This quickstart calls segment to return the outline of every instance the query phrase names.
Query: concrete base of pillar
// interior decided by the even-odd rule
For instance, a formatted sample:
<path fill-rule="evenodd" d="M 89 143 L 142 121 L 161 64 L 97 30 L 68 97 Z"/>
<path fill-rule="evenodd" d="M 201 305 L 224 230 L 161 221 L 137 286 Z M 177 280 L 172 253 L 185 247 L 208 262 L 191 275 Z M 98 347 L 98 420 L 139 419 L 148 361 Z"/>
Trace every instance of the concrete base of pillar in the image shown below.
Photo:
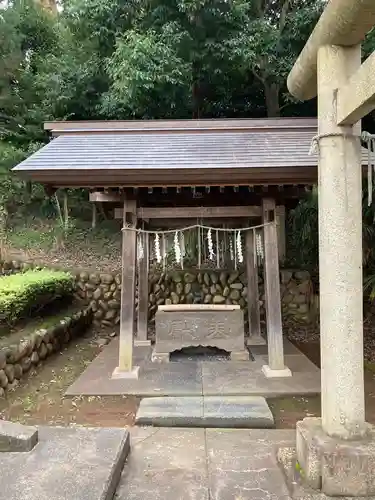
<path fill-rule="evenodd" d="M 140 367 L 135 365 L 131 371 L 126 371 L 122 370 L 118 367 L 116 367 L 112 374 L 112 379 L 138 379 L 139 377 L 139 371 Z"/>
<path fill-rule="evenodd" d="M 287 366 L 282 369 L 275 370 L 270 368 L 269 365 L 263 365 L 262 367 L 262 371 L 264 375 L 268 378 L 278 378 L 289 377 L 293 376 L 291 371 Z"/>
<path fill-rule="evenodd" d="M 296 427 L 297 435 L 296 445 L 297 459 L 304 481 L 309 487 L 316 489 L 329 496 L 375 496 L 375 429 L 366 424 L 368 430 L 366 438 L 348 441 L 330 437 L 323 431 L 320 418 L 306 418 L 302 421 L 298 422 Z"/>
<path fill-rule="evenodd" d="M 134 346 L 138 346 L 142 347 L 143 346 L 147 346 L 145 347 L 151 346 L 151 341 L 149 340 L 139 340 L 135 339 L 134 342 Z"/>
<path fill-rule="evenodd" d="M 161 363 L 169 363 L 170 361 L 170 353 L 162 353 L 153 351 L 151 356 L 151 360 L 152 362 Z"/>
<path fill-rule="evenodd" d="M 266 345 L 266 341 L 262 336 L 258 335 L 254 335 L 247 338 L 246 343 L 247 346 L 251 346 Z"/>
<path fill-rule="evenodd" d="M 245 350 L 237 351 L 233 351 L 230 353 L 230 357 L 231 361 L 249 361 L 250 357 L 250 355 L 248 351 L 244 349 Z"/>

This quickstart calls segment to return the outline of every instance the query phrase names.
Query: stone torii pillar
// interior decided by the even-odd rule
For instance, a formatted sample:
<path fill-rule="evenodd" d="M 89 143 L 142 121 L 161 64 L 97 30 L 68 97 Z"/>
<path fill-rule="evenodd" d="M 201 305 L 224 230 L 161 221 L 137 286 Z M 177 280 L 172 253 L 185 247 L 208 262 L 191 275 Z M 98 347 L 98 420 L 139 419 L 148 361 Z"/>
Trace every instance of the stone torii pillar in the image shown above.
<path fill-rule="evenodd" d="M 375 495 L 375 443 L 373 431 L 365 421 L 363 363 L 362 218 L 360 119 L 375 107 L 375 52 L 361 65 L 361 41 L 375 23 L 375 0 L 331 0 L 325 10 L 289 75 L 288 88 L 295 97 L 304 100 L 318 96 L 318 134 L 316 141 L 319 154 L 319 245 L 322 419 L 307 419 L 297 424 L 297 458 L 304 472 L 304 476 L 310 486 L 321 489 L 326 495 Z"/>

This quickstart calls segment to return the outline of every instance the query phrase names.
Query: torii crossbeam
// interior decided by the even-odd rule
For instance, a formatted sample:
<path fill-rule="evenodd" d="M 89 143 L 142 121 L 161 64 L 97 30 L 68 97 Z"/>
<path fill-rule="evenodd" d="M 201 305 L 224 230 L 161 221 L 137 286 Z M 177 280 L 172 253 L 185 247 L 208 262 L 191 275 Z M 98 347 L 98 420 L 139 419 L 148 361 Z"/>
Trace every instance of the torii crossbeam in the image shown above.
<path fill-rule="evenodd" d="M 362 231 L 362 185 L 360 127 L 360 119 L 375 108 L 375 52 L 361 66 L 361 43 L 367 33 L 375 25 L 375 0 L 330 0 L 324 12 L 289 75 L 288 88 L 295 97 L 304 100 L 318 96 L 319 208 L 320 325 L 321 333 L 322 419 L 307 419 L 297 424 L 297 457 L 310 486 L 322 489 L 327 495 L 375 495 L 375 435 L 371 427 L 365 422 L 363 352 Z"/>

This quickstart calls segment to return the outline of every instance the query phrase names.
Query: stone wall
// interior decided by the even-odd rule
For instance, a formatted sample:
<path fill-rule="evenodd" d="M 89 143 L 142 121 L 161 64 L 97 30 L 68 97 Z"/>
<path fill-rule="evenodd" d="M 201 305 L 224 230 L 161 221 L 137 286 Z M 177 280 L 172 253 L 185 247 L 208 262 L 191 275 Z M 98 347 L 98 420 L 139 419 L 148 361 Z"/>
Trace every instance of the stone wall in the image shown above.
<path fill-rule="evenodd" d="M 200 270 L 171 271 L 166 273 L 151 271 L 149 277 L 150 288 L 149 301 L 149 320 L 152 321 L 158 305 L 163 304 L 194 303 L 239 304 L 245 311 L 247 307 L 247 283 L 245 270 L 241 269 L 237 271 L 215 270 Z M 91 273 L 82 271 L 76 273 L 76 291 L 75 296 L 82 304 L 91 306 L 94 317 L 94 324 L 111 327 L 118 324 L 120 320 L 121 274 L 117 273 Z M 280 286 L 283 315 L 299 322 L 308 323 L 312 318 L 311 310 L 312 284 L 308 271 L 288 270 L 280 270 Z M 265 313 L 265 301 L 263 277 L 263 273 L 260 269 L 258 280 L 260 308 L 263 318 Z M 8 261 L 0 266 L 0 270 L 7 273 L 17 271 L 24 268 L 24 264 L 13 261 Z"/>
<path fill-rule="evenodd" d="M 76 299 L 90 306 L 93 312 L 95 326 L 96 325 L 112 326 L 120 323 L 121 280 L 121 274 L 79 272 L 76 276 Z"/>
<path fill-rule="evenodd" d="M 176 271 L 166 274 L 150 275 L 149 318 L 152 321 L 158 305 L 165 304 L 194 303 L 219 304 L 233 304 L 240 305 L 247 313 L 247 282 L 245 270 L 230 271 L 220 270 L 208 270 L 206 271 Z M 312 285 L 309 273 L 305 271 L 281 270 L 280 275 L 280 287 L 283 315 L 305 323 L 310 322 L 310 300 L 312 292 Z M 260 313 L 263 318 L 265 315 L 265 295 L 263 278 L 261 273 L 258 278 Z M 247 314 L 245 314 L 245 321 L 247 324 Z"/>
<path fill-rule="evenodd" d="M 74 313 L 47 329 L 40 329 L 12 344 L 12 335 L 1 338 L 0 353 L 0 397 L 5 396 L 5 391 L 16 387 L 21 379 L 27 374 L 33 365 L 37 365 L 72 339 L 80 335 L 92 322 L 92 313 L 90 308 L 85 308 Z"/>

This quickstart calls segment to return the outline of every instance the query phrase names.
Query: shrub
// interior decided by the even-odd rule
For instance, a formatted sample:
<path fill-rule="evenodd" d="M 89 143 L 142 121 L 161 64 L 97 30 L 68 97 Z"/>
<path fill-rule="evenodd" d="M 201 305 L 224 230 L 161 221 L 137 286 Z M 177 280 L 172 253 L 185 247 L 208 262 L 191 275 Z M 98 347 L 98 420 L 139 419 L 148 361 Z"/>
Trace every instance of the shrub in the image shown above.
<path fill-rule="evenodd" d="M 22 318 L 27 317 L 49 304 L 55 300 L 72 294 L 74 285 L 73 277 L 69 273 L 45 269 L 40 270 L 29 270 L 23 273 L 19 273 L 7 276 L 0 277 L 0 323 L 11 324 Z"/>

